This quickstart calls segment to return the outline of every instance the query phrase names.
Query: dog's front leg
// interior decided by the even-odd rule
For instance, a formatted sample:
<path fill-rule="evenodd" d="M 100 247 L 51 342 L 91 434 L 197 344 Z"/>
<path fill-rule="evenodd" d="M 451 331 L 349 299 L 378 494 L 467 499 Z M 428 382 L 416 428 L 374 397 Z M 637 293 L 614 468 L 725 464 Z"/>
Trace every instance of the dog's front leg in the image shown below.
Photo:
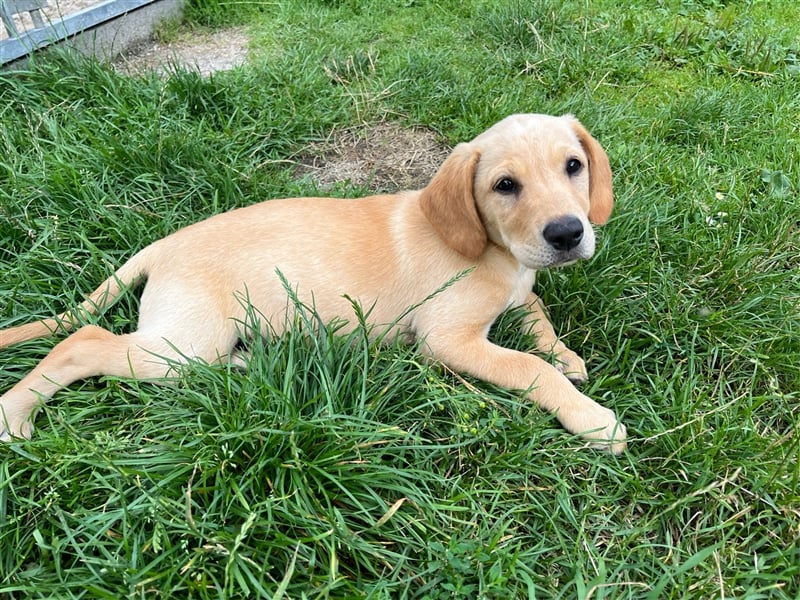
<path fill-rule="evenodd" d="M 549 319 L 541 299 L 535 293 L 529 293 L 523 305 L 528 311 L 523 320 L 523 325 L 529 333 L 535 337 L 537 351 L 545 355 L 553 355 L 556 361 L 556 368 L 575 384 L 583 383 L 587 379 L 588 375 L 584 361 L 578 354 L 568 348 L 558 337 Z"/>
<path fill-rule="evenodd" d="M 509 389 L 527 390 L 528 397 L 556 417 L 567 431 L 580 435 L 595 447 L 600 447 L 617 454 L 626 448 L 626 430 L 613 411 L 604 407 L 578 391 L 565 376 L 548 363 L 537 356 L 500 347 L 484 338 L 475 336 L 466 339 L 462 336 L 444 337 L 427 337 L 426 351 L 452 369 Z"/>

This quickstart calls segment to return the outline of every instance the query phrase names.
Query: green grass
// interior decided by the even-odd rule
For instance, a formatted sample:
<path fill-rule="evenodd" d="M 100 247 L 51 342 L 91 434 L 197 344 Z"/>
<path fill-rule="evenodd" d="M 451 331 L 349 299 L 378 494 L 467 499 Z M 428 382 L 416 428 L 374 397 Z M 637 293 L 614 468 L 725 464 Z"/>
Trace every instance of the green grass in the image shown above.
<path fill-rule="evenodd" d="M 567 344 L 587 358 L 591 377 L 585 392 L 618 411 L 631 433 L 629 452 L 617 458 L 590 450 L 516 393 L 461 378 L 421 362 L 412 348 L 369 342 L 363 330 L 337 337 L 335 324 L 310 337 L 294 332 L 256 348 L 248 371 L 191 364 L 173 387 L 113 379 L 83 381 L 60 393 L 39 415 L 33 441 L 0 446 L 0 596 L 12 598 L 643 598 L 797 598 L 800 593 L 800 442 L 797 434 L 800 369 L 800 9 L 795 2 L 613 2 L 297 1 L 274 3 L 191 2 L 187 14 L 193 28 L 247 24 L 254 42 L 248 66 L 206 79 L 178 68 L 169 78 L 127 77 L 92 61 L 56 54 L 41 55 L 29 69 L 0 76 L 0 327 L 52 315 L 73 304 L 137 249 L 191 221 L 266 198 L 317 193 L 312 181 L 294 179 L 285 161 L 335 128 L 386 119 L 434 128 L 448 144 L 467 139 L 511 112 L 574 112 L 603 143 L 614 166 L 618 207 L 591 262 L 542 275 L 537 286 Z M 1 352 L 0 389 L 8 389 L 56 342 L 38 339 Z M 122 332 L 136 323 L 135 293 L 100 318 L 100 324 Z M 508 345 L 525 346 L 509 314 L 492 334 Z M 344 185 L 336 193 L 367 193 Z"/>

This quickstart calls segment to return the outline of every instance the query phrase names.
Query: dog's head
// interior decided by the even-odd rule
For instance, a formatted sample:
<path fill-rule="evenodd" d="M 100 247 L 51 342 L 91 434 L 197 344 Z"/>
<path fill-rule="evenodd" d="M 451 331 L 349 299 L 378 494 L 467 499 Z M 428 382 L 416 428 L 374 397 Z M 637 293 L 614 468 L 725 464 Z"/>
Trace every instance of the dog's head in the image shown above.
<path fill-rule="evenodd" d="M 567 264 L 594 255 L 595 238 L 591 223 L 603 225 L 609 219 L 613 206 L 612 179 L 608 157 L 599 144 L 576 119 L 568 115 L 560 117 L 519 113 L 504 119 L 468 143 L 459 144 L 442 165 L 428 186 L 422 190 L 420 200 L 424 214 L 447 245 L 470 259 L 477 259 L 491 242 L 509 250 L 520 263 L 531 269 Z"/>

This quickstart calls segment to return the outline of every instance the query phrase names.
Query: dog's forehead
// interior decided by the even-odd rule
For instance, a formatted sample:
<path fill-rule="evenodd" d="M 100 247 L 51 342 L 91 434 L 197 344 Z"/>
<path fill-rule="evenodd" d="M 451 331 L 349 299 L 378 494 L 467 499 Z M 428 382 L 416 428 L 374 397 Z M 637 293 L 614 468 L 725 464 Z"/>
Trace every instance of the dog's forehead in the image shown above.
<path fill-rule="evenodd" d="M 568 116 L 562 117 L 532 114 L 520 114 L 505 118 L 470 142 L 482 155 L 477 169 L 486 172 L 493 172 L 497 170 L 506 170 L 517 171 L 535 167 L 539 168 L 545 164 L 562 160 L 567 156 L 573 154 L 580 158 L 582 151 L 582 145 L 573 127 L 574 119 Z"/>
<path fill-rule="evenodd" d="M 562 140 L 566 143 L 573 143 L 579 141 L 572 126 L 574 119 L 570 116 L 559 117 L 540 114 L 514 114 L 500 121 L 473 139 L 472 143 L 480 145 L 502 143 L 514 143 L 518 144 L 544 142 L 552 142 L 558 139 Z"/>

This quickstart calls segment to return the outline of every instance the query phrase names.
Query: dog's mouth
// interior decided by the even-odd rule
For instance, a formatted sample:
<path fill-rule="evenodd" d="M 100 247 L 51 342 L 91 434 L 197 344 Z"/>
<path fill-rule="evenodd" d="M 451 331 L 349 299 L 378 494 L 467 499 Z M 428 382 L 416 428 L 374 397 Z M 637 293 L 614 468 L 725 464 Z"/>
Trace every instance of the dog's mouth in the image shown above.
<path fill-rule="evenodd" d="M 576 248 L 568 251 L 556 251 L 551 249 L 538 251 L 529 249 L 520 253 L 512 252 L 520 262 L 528 268 L 535 270 L 539 270 L 549 268 L 557 268 L 570 266 L 582 260 L 590 258 L 593 253 L 587 252 L 586 249 Z"/>
<path fill-rule="evenodd" d="M 572 265 L 578 262 L 583 257 L 563 257 L 565 258 L 555 260 L 550 266 L 553 267 L 564 267 Z"/>
<path fill-rule="evenodd" d="M 579 246 L 574 249 L 567 251 L 561 251 L 556 253 L 553 259 L 551 266 L 559 267 L 572 265 L 582 260 L 590 258 L 594 254 L 583 247 Z"/>

